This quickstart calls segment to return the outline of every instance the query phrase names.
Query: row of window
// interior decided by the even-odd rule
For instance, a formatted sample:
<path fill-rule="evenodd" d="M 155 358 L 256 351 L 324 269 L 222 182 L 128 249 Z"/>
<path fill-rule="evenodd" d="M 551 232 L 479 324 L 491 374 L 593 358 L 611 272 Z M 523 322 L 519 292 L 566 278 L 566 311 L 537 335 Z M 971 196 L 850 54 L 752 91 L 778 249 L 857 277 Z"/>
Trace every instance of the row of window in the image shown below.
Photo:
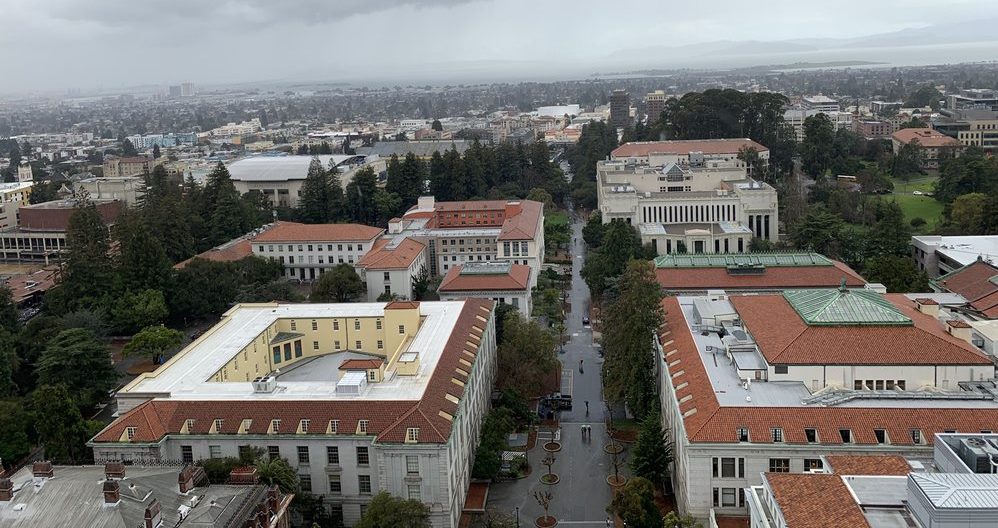
<path fill-rule="evenodd" d="M 317 247 L 319 252 L 323 250 L 323 244 L 297 244 L 297 251 L 313 251 Z M 266 252 L 274 252 L 274 245 L 271 244 L 266 246 Z M 354 244 L 346 244 L 346 251 L 354 251 Z M 357 251 L 364 251 L 363 244 L 358 243 L 356 246 Z M 295 245 L 290 244 L 286 246 L 288 251 L 295 251 Z M 326 247 L 328 252 L 333 252 L 333 244 L 327 244 Z M 337 244 L 337 251 L 344 251 L 344 244 Z M 284 245 L 277 245 L 277 252 L 284 252 Z M 265 246 L 261 245 L 257 247 L 259 252 L 265 252 Z"/>
<path fill-rule="evenodd" d="M 503 243 L 504 245 L 504 256 L 528 256 L 528 241 L 507 241 Z"/>
<path fill-rule="evenodd" d="M 383 330 L 383 320 L 379 318 L 380 319 L 375 319 L 375 325 L 377 330 Z M 319 331 L 318 320 L 311 320 L 311 327 L 312 331 Z M 340 321 L 335 319 L 333 321 L 333 331 L 340 331 Z M 354 319 L 354 330 L 361 330 L 361 319 Z M 297 320 L 290 320 L 290 331 L 297 331 Z M 401 323 L 398 327 L 398 332 L 401 336 L 405 334 L 405 325 Z M 388 272 L 385 272 L 386 280 L 388 279 Z"/>
<path fill-rule="evenodd" d="M 822 441 L 816 428 L 804 428 L 806 442 L 812 444 L 819 443 Z M 878 444 L 890 444 L 891 442 L 887 430 L 882 428 L 874 428 L 874 434 Z M 776 426 L 771 429 L 771 442 L 780 443 L 784 442 L 784 429 Z M 854 439 L 851 429 L 843 428 L 838 430 L 840 439 L 842 443 L 853 443 Z M 924 439 L 924 435 L 920 429 L 910 429 L 910 436 L 912 443 L 918 445 L 923 443 Z M 741 427 L 737 429 L 737 434 L 739 442 L 751 442 L 748 427 Z M 992 430 L 982 430 L 980 434 L 992 434 Z M 955 433 L 957 430 L 945 430 L 944 433 Z"/>

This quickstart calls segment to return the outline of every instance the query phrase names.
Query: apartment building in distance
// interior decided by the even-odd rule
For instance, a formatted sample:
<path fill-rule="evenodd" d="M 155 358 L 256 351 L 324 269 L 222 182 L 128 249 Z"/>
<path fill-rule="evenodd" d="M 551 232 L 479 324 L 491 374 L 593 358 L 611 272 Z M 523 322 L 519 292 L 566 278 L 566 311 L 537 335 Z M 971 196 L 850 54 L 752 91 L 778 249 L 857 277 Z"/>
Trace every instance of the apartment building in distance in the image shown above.
<path fill-rule="evenodd" d="M 297 471 L 303 491 L 321 495 L 335 520 L 353 526 L 371 499 L 379 490 L 427 504 L 434 528 L 457 528 L 469 484 L 472 458 L 496 373 L 495 321 L 492 301 L 473 299 L 463 301 L 326 304 L 240 304 L 225 313 L 221 321 L 154 372 L 141 375 L 116 393 L 120 416 L 89 442 L 98 461 L 121 461 L 138 465 L 164 463 L 189 464 L 201 459 L 231 457 L 250 447 L 265 447 L 268 456 L 286 458 Z"/>
<path fill-rule="evenodd" d="M 956 155 L 962 146 L 961 141 L 929 128 L 906 128 L 895 132 L 891 135 L 893 150 L 896 153 L 905 145 L 915 142 L 921 147 L 924 154 L 924 162 L 922 168 L 926 169 L 933 168 L 938 168 L 940 159 L 948 155 Z"/>
<path fill-rule="evenodd" d="M 144 178 L 137 176 L 127 176 L 123 177 L 94 177 L 77 180 L 72 184 L 75 191 L 86 190 L 90 199 L 119 200 L 129 206 L 135 207 L 145 192 L 145 183 Z"/>
<path fill-rule="evenodd" d="M 841 108 L 838 101 L 825 95 L 806 95 L 801 98 L 801 105 L 804 109 L 827 113 L 830 112 L 838 112 Z"/>
<path fill-rule="evenodd" d="M 855 117 L 853 123 L 853 131 L 860 136 L 869 139 L 889 138 L 894 131 L 894 126 L 890 121 L 870 118 L 866 117 Z"/>
<path fill-rule="evenodd" d="M 958 140 L 965 146 L 975 146 L 983 149 L 986 153 L 995 154 L 998 149 L 998 111 L 989 109 L 970 108 L 961 110 L 942 109 L 931 121 L 931 128 Z"/>
<path fill-rule="evenodd" d="M 528 266 L 531 270 L 529 287 L 533 289 L 544 262 L 545 241 L 544 236 L 544 212 L 542 203 L 528 200 L 495 200 L 436 202 L 433 196 L 423 196 L 402 217 L 390 220 L 386 237 L 396 241 L 411 238 L 426 245 L 429 274 L 433 276 L 445 275 L 454 267 L 468 263 L 508 262 Z"/>
<path fill-rule="evenodd" d="M 963 89 L 955 94 L 951 94 L 946 97 L 946 108 L 950 110 L 960 110 L 973 109 L 998 111 L 998 90 L 988 89 Z"/>
<path fill-rule="evenodd" d="M 610 109 L 609 124 L 614 127 L 619 128 L 625 128 L 631 124 L 630 105 L 630 98 L 628 92 L 622 89 L 615 89 L 610 96 Z"/>
<path fill-rule="evenodd" d="M 668 99 L 667 94 L 662 90 L 657 90 L 647 94 L 645 100 L 647 119 L 648 125 L 656 122 L 660 119 L 661 115 L 665 108 L 665 104 Z"/>
<path fill-rule="evenodd" d="M 804 121 L 808 118 L 821 113 L 826 115 L 832 123 L 835 130 L 837 131 L 841 129 L 852 130 L 854 118 L 853 114 L 849 112 L 837 111 L 824 111 L 815 109 L 795 108 L 791 108 L 784 111 L 784 122 L 789 125 L 794 129 L 796 140 L 801 143 L 804 139 Z"/>
<path fill-rule="evenodd" d="M 127 177 L 140 176 L 151 173 L 155 163 L 155 159 L 139 156 L 133 157 L 110 157 L 104 160 L 103 167 L 103 177 Z"/>
<path fill-rule="evenodd" d="M 998 459 L 998 437 L 988 429 L 977 434 L 959 434 L 947 433 L 935 435 L 933 454 L 911 459 L 894 455 L 858 456 L 829 455 L 821 457 L 823 468 L 804 474 L 780 473 L 763 473 L 761 484 L 744 489 L 751 514 L 751 528 L 802 528 L 839 526 L 853 528 L 949 527 L 992 526 L 998 524 L 998 475 L 995 470 Z"/>
<path fill-rule="evenodd" d="M 204 468 L 187 465 L 182 467 L 167 465 L 145 466 L 126 465 L 117 460 L 100 465 L 72 466 L 53 466 L 49 461 L 38 461 L 24 467 L 6 478 L 0 478 L 0 525 L 19 528 L 79 527 L 208 528 L 289 528 L 291 515 L 289 507 L 295 495 L 282 493 L 278 487 L 262 484 L 255 467 L 233 469 L 228 483 L 210 485 Z"/>
<path fill-rule="evenodd" d="M 779 294 L 730 295 L 718 290 L 705 295 L 667 297 L 662 301 L 666 319 L 658 338 L 663 424 L 671 432 L 674 460 L 670 468 L 678 510 L 703 520 L 726 516 L 745 517 L 750 509 L 742 489 L 762 485 L 764 473 L 798 474 L 821 470 L 830 455 L 900 455 L 906 457 L 930 457 L 939 433 L 973 434 L 993 430 L 998 422 L 994 361 L 962 339 L 963 322 L 940 321 L 937 304 L 900 295 L 844 288 L 787 290 Z"/>
<path fill-rule="evenodd" d="M 628 143 L 613 150 L 610 159 L 597 163 L 597 184 L 598 206 L 604 222 L 620 219 L 638 228 L 643 243 L 652 244 L 660 255 L 676 253 L 746 253 L 753 237 L 777 241 L 779 230 L 777 196 L 774 187 L 751 178 L 751 168 L 737 158 L 741 148 L 754 148 L 764 162 L 768 161 L 769 149 L 749 139 L 721 139 L 715 140 L 673 141 Z"/>
<path fill-rule="evenodd" d="M 18 211 L 20 207 L 28 205 L 31 189 L 34 184 L 30 181 L 25 182 L 17 181 L 18 182 L 0 183 L 0 229 L 10 227 L 16 227 L 18 222 Z"/>

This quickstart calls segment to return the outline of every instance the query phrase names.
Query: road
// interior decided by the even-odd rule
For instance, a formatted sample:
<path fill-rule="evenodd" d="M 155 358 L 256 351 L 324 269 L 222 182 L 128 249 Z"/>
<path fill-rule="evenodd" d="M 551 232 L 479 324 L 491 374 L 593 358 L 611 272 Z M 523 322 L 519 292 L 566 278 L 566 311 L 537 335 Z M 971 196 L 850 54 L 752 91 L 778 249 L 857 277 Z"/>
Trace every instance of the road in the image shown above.
<path fill-rule="evenodd" d="M 601 448 L 608 442 L 603 419 L 605 411 L 601 396 L 600 371 L 601 361 L 593 345 L 591 329 L 583 327 L 583 317 L 587 316 L 590 302 L 590 292 L 580 274 L 585 254 L 582 232 L 584 220 L 572 216 L 572 252 L 575 258 L 569 298 L 571 309 L 566 319 L 567 333 L 570 338 L 560 358 L 565 368 L 574 368 L 573 410 L 560 412 L 562 451 L 555 453 L 556 461 L 551 469 L 560 476 L 560 483 L 550 486 L 540 483 L 539 478 L 547 469 L 540 463 L 545 454 L 538 440 L 536 448 L 528 453 L 528 459 L 533 469 L 532 474 L 524 479 L 494 484 L 490 489 L 489 507 L 504 512 L 515 513 L 518 507 L 520 526 L 533 526 L 533 519 L 544 513 L 533 497 L 534 490 L 549 490 L 553 496 L 550 513 L 559 520 L 559 525 L 586 528 L 606 527 L 606 506 L 610 503 L 611 489 L 604 480 L 611 471 L 610 457 Z M 583 442 L 581 428 L 584 423 L 592 426 L 592 440 Z M 589 401 L 589 414 L 586 413 L 585 401 Z M 582 360 L 582 372 L 578 367 Z"/>

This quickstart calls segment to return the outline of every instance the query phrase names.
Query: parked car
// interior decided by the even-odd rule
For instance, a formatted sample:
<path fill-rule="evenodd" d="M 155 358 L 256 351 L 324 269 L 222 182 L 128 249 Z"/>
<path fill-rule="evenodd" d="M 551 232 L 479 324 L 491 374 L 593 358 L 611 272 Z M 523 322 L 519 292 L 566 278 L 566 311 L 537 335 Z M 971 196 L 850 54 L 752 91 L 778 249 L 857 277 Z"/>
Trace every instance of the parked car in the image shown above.
<path fill-rule="evenodd" d="M 589 327 L 590 325 L 590 318 L 588 317 L 583 317 L 583 324 L 585 327 Z"/>

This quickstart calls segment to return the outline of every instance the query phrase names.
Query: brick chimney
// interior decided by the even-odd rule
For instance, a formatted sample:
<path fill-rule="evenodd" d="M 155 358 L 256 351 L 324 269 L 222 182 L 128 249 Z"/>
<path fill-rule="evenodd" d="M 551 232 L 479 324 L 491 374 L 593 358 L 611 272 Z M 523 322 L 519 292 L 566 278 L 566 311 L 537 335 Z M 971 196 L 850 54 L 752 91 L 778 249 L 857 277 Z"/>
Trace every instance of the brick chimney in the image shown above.
<path fill-rule="evenodd" d="M 6 502 L 12 500 L 13 496 L 13 482 L 9 478 L 0 479 L 0 502 Z"/>
<path fill-rule="evenodd" d="M 276 511 L 279 509 L 280 499 L 280 491 L 277 485 L 272 485 L 267 491 L 267 501 L 270 511 Z"/>
<path fill-rule="evenodd" d="M 152 501 L 145 510 L 144 519 L 144 528 L 159 528 L 162 523 L 161 507 L 159 501 L 153 497 Z"/>
<path fill-rule="evenodd" d="M 958 319 L 953 319 L 946 321 L 946 329 L 952 336 L 970 343 L 972 340 L 972 328 L 970 324 L 965 321 Z"/>
<path fill-rule="evenodd" d="M 235 467 L 230 473 L 229 484 L 238 485 L 255 485 L 259 483 L 259 476 L 255 467 L 249 466 Z"/>
<path fill-rule="evenodd" d="M 179 490 L 181 494 L 185 494 L 194 488 L 194 475 L 195 471 L 193 465 L 185 465 L 178 476 Z"/>
<path fill-rule="evenodd" d="M 49 461 L 37 461 L 32 464 L 32 472 L 34 477 L 53 478 L 54 474 L 52 463 Z"/>
<path fill-rule="evenodd" d="M 505 208 L 504 214 L 505 218 L 509 218 L 518 215 L 522 210 L 522 206 L 521 202 L 517 201 L 510 201 L 506 203 Z"/>
<path fill-rule="evenodd" d="M 116 480 L 106 480 L 103 484 L 103 490 L 104 502 L 107 504 L 117 504 L 120 500 L 120 483 Z"/>
<path fill-rule="evenodd" d="M 121 461 L 113 461 L 105 463 L 105 476 L 107 480 L 116 479 L 124 479 L 126 473 L 125 466 Z"/>
<path fill-rule="evenodd" d="M 939 313 L 939 305 L 937 301 L 927 298 L 919 298 L 915 300 L 916 306 L 919 312 L 935 317 L 937 317 Z"/>

